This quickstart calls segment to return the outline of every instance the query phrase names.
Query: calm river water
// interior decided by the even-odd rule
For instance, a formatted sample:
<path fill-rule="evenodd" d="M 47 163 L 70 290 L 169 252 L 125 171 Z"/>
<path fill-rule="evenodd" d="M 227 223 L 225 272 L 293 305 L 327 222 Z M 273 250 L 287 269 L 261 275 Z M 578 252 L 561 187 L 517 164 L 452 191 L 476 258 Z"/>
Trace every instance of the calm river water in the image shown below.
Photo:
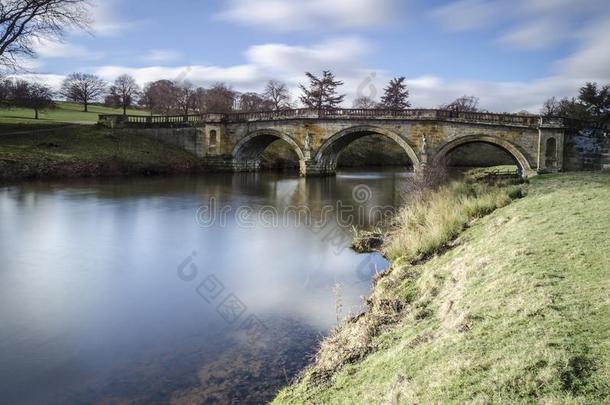
<path fill-rule="evenodd" d="M 341 172 L 335 177 L 305 179 L 275 173 L 211 175 L 196 177 L 83 180 L 29 183 L 0 187 L 0 403 L 265 403 L 306 365 L 318 342 L 343 317 L 363 310 L 362 297 L 369 294 L 373 272 L 385 270 L 386 262 L 379 255 L 358 255 L 350 250 L 350 224 L 365 225 L 379 217 L 376 207 L 399 206 L 410 174 L 401 171 Z"/>

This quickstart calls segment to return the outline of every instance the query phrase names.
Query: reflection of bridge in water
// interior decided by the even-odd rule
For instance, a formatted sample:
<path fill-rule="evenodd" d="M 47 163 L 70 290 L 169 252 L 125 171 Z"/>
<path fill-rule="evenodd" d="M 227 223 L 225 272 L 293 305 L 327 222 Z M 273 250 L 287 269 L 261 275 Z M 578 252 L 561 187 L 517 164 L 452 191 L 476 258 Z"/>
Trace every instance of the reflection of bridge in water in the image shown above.
<path fill-rule="evenodd" d="M 272 143 L 280 139 L 289 145 L 299 158 L 301 175 L 318 175 L 335 173 L 339 155 L 348 145 L 362 137 L 375 134 L 389 138 L 406 154 L 417 171 L 425 165 L 444 160 L 454 151 L 466 145 L 483 143 L 503 150 L 512 158 L 525 177 L 540 172 L 555 172 L 563 169 L 566 122 L 562 119 L 506 114 L 478 113 L 416 109 L 397 111 L 357 109 L 342 109 L 323 111 L 298 109 L 292 110 L 252 113 L 211 114 L 171 116 L 140 116 L 100 115 L 100 124 L 122 131 L 142 133 L 180 146 L 202 157 L 210 167 L 221 170 L 244 171 L 257 170 L 260 166 L 262 153 Z"/>

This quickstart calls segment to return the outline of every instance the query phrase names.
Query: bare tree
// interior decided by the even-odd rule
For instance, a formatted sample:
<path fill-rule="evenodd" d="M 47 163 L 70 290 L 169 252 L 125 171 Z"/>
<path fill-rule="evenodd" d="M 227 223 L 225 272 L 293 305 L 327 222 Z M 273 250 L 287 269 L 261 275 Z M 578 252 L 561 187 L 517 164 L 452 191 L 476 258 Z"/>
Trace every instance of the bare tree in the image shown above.
<path fill-rule="evenodd" d="M 405 83 L 406 79 L 405 77 L 399 77 L 391 80 L 388 85 L 384 90 L 384 94 L 381 99 L 381 107 L 390 110 L 402 110 L 412 106 L 408 100 L 409 92 Z"/>
<path fill-rule="evenodd" d="M 206 112 L 206 103 L 207 91 L 206 89 L 202 87 L 198 87 L 195 91 L 194 98 L 194 108 L 198 113 L 202 114 Z"/>
<path fill-rule="evenodd" d="M 153 111 L 155 104 L 155 100 L 151 90 L 152 88 L 152 83 L 146 83 L 142 90 L 138 101 L 138 105 L 145 108 L 145 109 L 149 110 L 151 116 L 153 115 Z"/>
<path fill-rule="evenodd" d="M 373 109 L 377 108 L 379 103 L 378 103 L 370 97 L 368 96 L 360 96 L 355 99 L 353 103 L 353 108 L 362 109 Z"/>
<path fill-rule="evenodd" d="M 175 83 L 176 90 L 176 99 L 177 107 L 183 115 L 188 115 L 189 111 L 195 108 L 195 98 L 196 90 L 191 82 L 186 81 L 182 83 Z"/>
<path fill-rule="evenodd" d="M 548 117 L 557 116 L 559 115 L 560 111 L 560 101 L 554 96 L 545 101 L 542 108 L 540 112 L 542 116 Z"/>
<path fill-rule="evenodd" d="M 224 83 L 217 83 L 209 89 L 205 91 L 205 111 L 213 113 L 227 113 L 233 111 L 234 104 L 237 96 L 236 92 Z"/>
<path fill-rule="evenodd" d="M 324 70 L 321 79 L 310 72 L 306 72 L 306 75 L 309 80 L 309 88 L 301 84 L 299 85 L 302 92 L 300 99 L 303 104 L 309 108 L 317 109 L 320 112 L 326 109 L 333 109 L 338 107 L 343 101 L 345 97 L 345 94 L 337 94 L 337 88 L 344 84 L 342 81 L 336 80 L 334 74 L 330 71 Z"/>
<path fill-rule="evenodd" d="M 266 99 L 261 95 L 257 93 L 252 92 L 248 92 L 240 95 L 239 100 L 239 111 L 250 112 L 265 111 L 274 109 L 275 106 L 271 100 Z"/>
<path fill-rule="evenodd" d="M 106 82 L 94 75 L 83 73 L 73 73 L 64 80 L 61 87 L 60 94 L 65 97 L 68 101 L 79 103 L 84 105 L 84 111 L 87 112 L 89 104 L 99 99 L 106 92 Z"/>
<path fill-rule="evenodd" d="M 541 112 L 540 112 L 542 116 L 550 117 L 554 116 L 559 117 L 563 117 L 583 121 L 588 121 L 592 119 L 591 115 L 584 104 L 575 98 L 566 98 L 558 99 L 553 97 L 544 102 Z"/>
<path fill-rule="evenodd" d="M 52 108 L 55 106 L 53 99 L 53 90 L 47 86 L 42 84 L 29 82 L 22 80 L 11 81 L 7 80 L 2 83 L 2 105 L 5 107 L 20 107 L 34 110 L 34 115 L 35 119 L 39 119 L 39 111 Z"/>
<path fill-rule="evenodd" d="M 45 85 L 38 83 L 30 83 L 22 81 L 21 84 L 23 91 L 18 94 L 15 101 L 17 106 L 25 108 L 33 109 L 35 114 L 35 119 L 39 119 L 39 111 L 49 109 L 55 106 L 53 99 L 53 92 L 51 88 Z"/>
<path fill-rule="evenodd" d="M 86 29 L 90 23 L 88 11 L 89 0 L 0 0 L 0 66 L 15 69 L 19 67 L 18 59 L 22 56 L 35 56 L 33 44 L 42 38 L 61 39 L 70 28 Z"/>
<path fill-rule="evenodd" d="M 263 97 L 271 102 L 275 111 L 279 110 L 286 109 L 291 107 L 291 101 L 290 94 L 288 88 L 285 83 L 280 82 L 276 80 L 270 80 L 267 84 L 263 93 Z"/>
<path fill-rule="evenodd" d="M 0 78 L 0 108 L 3 108 L 10 107 L 10 99 L 12 92 L 12 84 L 11 80 L 2 78 Z"/>
<path fill-rule="evenodd" d="M 146 85 L 142 94 L 139 104 L 144 107 L 148 108 L 151 112 L 151 114 L 155 113 L 167 115 L 178 108 L 177 103 L 179 89 L 177 87 L 172 81 L 166 80 L 159 80 Z"/>
<path fill-rule="evenodd" d="M 121 75 L 116 79 L 114 83 L 110 88 L 107 100 L 116 105 L 122 107 L 124 116 L 126 114 L 127 108 L 132 105 L 140 94 L 140 88 L 133 77 L 128 75 Z"/>
<path fill-rule="evenodd" d="M 474 96 L 469 96 L 465 95 L 458 98 L 450 103 L 440 106 L 441 109 L 456 111 L 467 112 L 475 112 L 479 111 L 478 104 L 479 106 L 479 98 Z"/>

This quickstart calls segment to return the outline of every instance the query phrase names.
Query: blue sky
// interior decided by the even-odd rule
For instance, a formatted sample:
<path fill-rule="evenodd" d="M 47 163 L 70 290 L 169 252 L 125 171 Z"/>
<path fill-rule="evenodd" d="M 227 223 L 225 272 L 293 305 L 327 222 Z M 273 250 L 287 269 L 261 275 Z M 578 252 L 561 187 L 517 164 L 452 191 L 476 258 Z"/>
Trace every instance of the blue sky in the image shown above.
<path fill-rule="evenodd" d="M 194 1 L 94 0 L 92 34 L 73 32 L 61 43 L 46 41 L 38 46 L 39 56 L 30 65 L 40 78 L 56 86 L 66 74 L 76 71 L 95 73 L 110 81 L 122 73 L 132 74 L 141 83 L 164 78 L 186 80 L 206 86 L 219 81 L 227 82 L 239 91 L 260 91 L 268 79 L 275 78 L 285 81 L 295 90 L 305 70 L 331 69 L 345 82 L 344 91 L 349 95 L 346 107 L 357 94 L 378 95 L 392 76 L 407 76 L 414 106 L 433 107 L 464 94 L 480 96 L 482 108 L 499 111 L 537 110 L 546 97 L 573 95 L 578 87 L 587 80 L 610 83 L 610 2 L 606 0 L 535 0 L 491 1 L 480 0 L 436 1 L 409 0 L 238 0 Z"/>

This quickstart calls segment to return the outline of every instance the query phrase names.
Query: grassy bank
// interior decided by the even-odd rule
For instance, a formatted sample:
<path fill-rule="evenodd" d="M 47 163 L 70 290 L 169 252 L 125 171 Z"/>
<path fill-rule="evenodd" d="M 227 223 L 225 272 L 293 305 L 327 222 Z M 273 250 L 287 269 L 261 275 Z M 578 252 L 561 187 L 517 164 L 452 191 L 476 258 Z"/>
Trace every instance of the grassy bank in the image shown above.
<path fill-rule="evenodd" d="M 30 178 L 74 177 L 128 175 L 171 174 L 186 173 L 200 170 L 201 163 L 199 159 L 183 150 L 142 136 L 132 135 L 119 137 L 112 134 L 109 130 L 92 126 L 82 126 L 74 125 L 47 131 L 0 136 L 0 180 L 14 180 Z"/>
<path fill-rule="evenodd" d="M 507 204 L 518 193 L 511 187 L 500 190 L 477 186 L 452 185 L 414 203 L 412 209 L 401 212 L 398 225 L 383 248 L 392 261 L 392 269 L 377 280 L 366 314 L 347 322 L 322 344 L 315 362 L 297 383 L 281 392 L 274 403 L 436 403 L 487 402 L 602 403 L 610 396 L 610 220 L 610 174 L 579 173 L 537 177 L 525 186 L 527 196 Z M 440 252 L 430 257 L 431 250 Z"/>

